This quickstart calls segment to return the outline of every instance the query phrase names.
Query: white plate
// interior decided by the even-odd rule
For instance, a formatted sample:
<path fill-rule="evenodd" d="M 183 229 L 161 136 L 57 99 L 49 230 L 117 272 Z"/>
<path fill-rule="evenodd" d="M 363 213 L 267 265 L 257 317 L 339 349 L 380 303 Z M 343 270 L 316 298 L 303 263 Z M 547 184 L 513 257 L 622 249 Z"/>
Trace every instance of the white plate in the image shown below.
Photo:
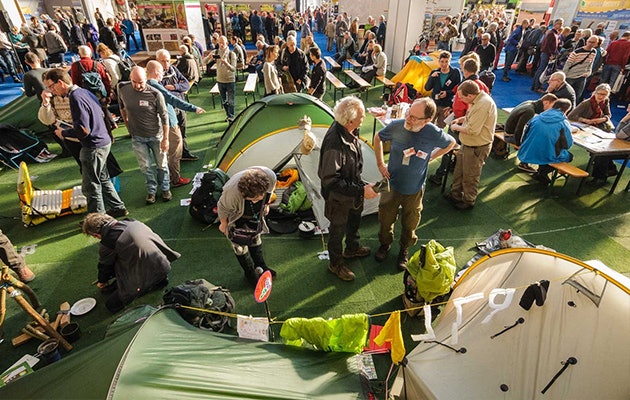
<path fill-rule="evenodd" d="M 83 315 L 87 313 L 93 309 L 96 304 L 96 299 L 92 298 L 86 298 L 79 300 L 73 304 L 70 310 L 70 314 L 77 316 Z"/>

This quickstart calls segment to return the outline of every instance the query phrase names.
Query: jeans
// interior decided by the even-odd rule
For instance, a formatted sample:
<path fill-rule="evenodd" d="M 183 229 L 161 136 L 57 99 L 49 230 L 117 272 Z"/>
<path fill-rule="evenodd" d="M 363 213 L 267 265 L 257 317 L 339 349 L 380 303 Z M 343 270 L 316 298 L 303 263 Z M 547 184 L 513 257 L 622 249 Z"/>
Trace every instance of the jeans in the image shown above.
<path fill-rule="evenodd" d="M 602 71 L 601 80 L 600 78 L 600 83 L 607 83 L 613 86 L 617 78 L 621 71 L 621 66 L 617 65 L 604 65 Z"/>
<path fill-rule="evenodd" d="M 111 145 L 107 145 L 99 148 L 90 148 L 82 147 L 79 156 L 81 162 L 82 180 L 82 190 L 87 199 L 88 212 L 104 213 L 108 210 L 117 210 L 124 209 L 125 206 L 115 189 L 111 181 L 107 167 L 107 159 L 110 152 Z"/>
<path fill-rule="evenodd" d="M 10 50 L 2 49 L 0 52 L 0 67 L 4 74 L 8 74 L 12 76 L 16 76 L 16 72 L 13 60 L 13 56 Z"/>
<path fill-rule="evenodd" d="M 145 178 L 145 182 L 148 194 L 156 194 L 158 185 L 163 192 L 170 189 L 168 165 L 167 162 L 167 154 L 161 151 L 160 147 L 161 137 L 142 137 L 133 135 L 132 140 L 132 148 L 138 162 L 139 167 Z M 157 181 L 152 165 L 152 161 L 155 162 L 157 170 Z"/>
<path fill-rule="evenodd" d="M 503 71 L 503 76 L 504 78 L 508 77 L 509 72 L 511 69 L 517 54 L 517 49 L 509 51 L 507 50 L 506 49 L 505 64 Z"/>
<path fill-rule="evenodd" d="M 540 84 L 539 78 L 543 72 L 547 67 L 550 57 L 550 55 L 546 53 L 541 53 L 540 58 L 540 62 L 533 79 L 532 85 L 531 89 L 535 90 L 539 89 L 541 86 L 541 82 Z"/>
<path fill-rule="evenodd" d="M 578 78 L 566 78 L 566 82 L 571 85 L 575 92 L 576 99 L 576 103 L 580 104 L 579 103 L 581 98 L 585 87 L 586 81 L 586 77 L 580 77 Z"/>
<path fill-rule="evenodd" d="M 234 115 L 235 113 L 234 109 L 235 99 L 235 82 L 222 83 L 219 81 L 218 86 L 221 97 L 222 104 L 226 112 L 227 118 L 234 119 Z"/>

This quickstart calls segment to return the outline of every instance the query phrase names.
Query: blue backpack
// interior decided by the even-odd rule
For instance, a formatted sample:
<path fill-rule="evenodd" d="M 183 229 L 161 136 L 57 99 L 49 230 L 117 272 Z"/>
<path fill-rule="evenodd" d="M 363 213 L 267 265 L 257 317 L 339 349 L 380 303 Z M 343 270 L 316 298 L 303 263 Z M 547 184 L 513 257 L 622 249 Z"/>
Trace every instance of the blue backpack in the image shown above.
<path fill-rule="evenodd" d="M 79 66 L 81 70 L 82 82 L 82 87 L 87 90 L 93 93 L 99 99 L 107 97 L 107 92 L 104 84 L 98 72 L 98 65 L 96 61 L 93 61 L 93 65 L 92 70 L 88 71 L 84 68 L 80 61 Z"/>

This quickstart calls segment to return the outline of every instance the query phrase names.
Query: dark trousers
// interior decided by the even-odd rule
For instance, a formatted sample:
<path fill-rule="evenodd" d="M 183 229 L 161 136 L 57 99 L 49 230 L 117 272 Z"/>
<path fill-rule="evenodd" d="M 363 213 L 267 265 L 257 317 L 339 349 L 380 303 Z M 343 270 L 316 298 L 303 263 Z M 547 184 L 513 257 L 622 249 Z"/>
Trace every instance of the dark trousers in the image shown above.
<path fill-rule="evenodd" d="M 331 265 L 337 265 L 343 261 L 343 239 L 345 235 L 346 249 L 357 249 L 359 245 L 360 236 L 358 231 L 359 229 L 363 207 L 363 198 L 355 199 L 332 192 L 325 201 L 325 215 L 330 221 L 328 241 L 328 249 Z"/>

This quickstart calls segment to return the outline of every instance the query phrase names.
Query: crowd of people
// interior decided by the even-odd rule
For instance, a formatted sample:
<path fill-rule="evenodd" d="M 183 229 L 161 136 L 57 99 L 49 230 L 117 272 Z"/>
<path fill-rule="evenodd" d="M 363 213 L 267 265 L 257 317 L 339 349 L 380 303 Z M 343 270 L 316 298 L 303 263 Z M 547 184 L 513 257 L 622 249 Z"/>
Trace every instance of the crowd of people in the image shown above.
<path fill-rule="evenodd" d="M 166 202 L 173 197 L 171 190 L 191 182 L 180 174 L 180 161 L 199 159 L 188 148 L 186 137 L 186 112 L 204 113 L 203 109 L 186 101 L 185 94 L 204 74 L 214 71 L 227 123 L 235 119 L 235 89 L 239 69 L 259 74 L 267 96 L 291 92 L 305 92 L 321 100 L 325 93 L 326 68 L 321 50 L 312 38 L 314 30 L 327 36 L 326 51 L 334 53 L 337 64 L 353 58 L 361 65 L 361 77 L 368 81 L 386 75 L 388 60 L 383 50 L 386 30 L 385 16 L 368 18 L 362 41 L 359 37 L 358 19 L 343 13 L 332 16 L 322 7 L 297 15 L 260 11 L 228 11 L 227 20 L 230 38 L 215 32 L 216 17 L 211 11 L 203 16 L 206 49 L 191 35 L 184 38 L 175 65 L 169 51 L 161 48 L 145 68 L 134 66 L 123 80 L 123 44 L 135 39 L 133 22 L 124 18 L 103 18 L 97 8 L 97 29 L 82 16 L 70 16 L 60 11 L 56 18 L 35 18 L 22 28 L 23 36 L 5 36 L 16 43 L 28 43 L 24 59 L 30 70 L 23 76 L 26 95 L 40 98 L 39 120 L 53 128 L 62 149 L 77 160 L 89 213 L 82 226 L 85 233 L 101 240 L 98 287 L 115 292 L 106 305 L 114 312 L 144 292 L 164 286 L 170 263 L 180 256 L 139 221 L 116 220 L 129 214 L 111 179 L 122 171 L 110 149 L 117 121 L 110 113 L 111 102 L 117 103 L 145 184 L 147 206 L 155 203 L 158 195 Z M 379 197 L 379 247 L 373 256 L 379 262 L 386 261 L 394 241 L 394 225 L 402 213 L 397 267 L 405 270 L 410 248 L 416 244 L 426 180 L 440 185 L 451 164 L 450 152 L 458 145 L 452 186 L 445 196 L 457 210 L 469 210 L 475 207 L 483 166 L 492 149 L 498 109 L 490 94 L 493 85 L 481 75 L 496 69 L 502 48 L 507 56 L 501 80 L 509 82 L 514 63 L 517 73 L 533 74 L 532 90 L 544 95 L 538 100 L 528 101 L 515 107 L 505 123 L 506 140 L 519 145 L 519 167 L 548 185 L 552 162 L 571 162 L 571 121 L 613 131 L 609 101 L 612 84 L 630 57 L 630 31 L 613 38 L 604 51 L 602 30 L 564 28 L 560 18 L 548 28 L 534 20 L 523 20 L 507 33 L 507 22 L 500 12 L 486 10 L 444 19 L 432 33 L 437 41 L 439 67 L 430 73 L 424 88 L 431 96 L 415 99 L 401 119 L 394 120 L 373 138 L 378 170 L 390 185 Z M 373 184 L 362 180 L 363 157 L 357 135 L 367 112 L 362 101 L 353 95 L 342 99 L 334 106 L 334 121 L 323 139 L 318 171 L 326 216 L 331 223 L 328 237 L 329 271 L 346 282 L 355 279 L 348 260 L 369 256 L 372 249 L 361 245 L 359 231 L 364 201 L 379 196 Z M 254 166 L 238 173 L 226 184 L 218 205 L 219 229 L 227 238 L 248 282 L 254 284 L 262 272 L 277 273 L 268 267 L 263 256 L 261 234 L 268 231 L 264 220 L 277 179 L 274 172 L 265 167 Z M 616 171 L 611 159 L 597 159 L 592 177 L 598 185 Z M 145 250 L 153 258 L 129 259 L 116 250 L 119 243 Z M 63 54 L 70 49 L 80 55 L 67 72 L 62 68 L 45 68 L 63 61 Z M 465 41 L 458 68 L 451 65 L 453 41 L 462 36 Z M 23 282 L 35 277 L 21 260 L 10 263 Z M 0 46 L 2 71 L 17 81 L 19 77 Z M 130 283 L 130 271 L 136 267 L 150 271 L 151 278 Z M 258 52 L 248 60 L 245 48 L 247 25 Z M 630 111 L 616 129 L 618 138 L 628 138 Z M 586 99 L 588 82 L 602 68 L 600 83 Z M 428 176 L 429 161 L 440 157 L 444 160 L 434 175 Z M 241 229 L 255 232 L 246 242 L 235 233 Z M 86 78 L 90 71 L 102 84 L 98 89 Z M 383 154 L 383 143 L 392 145 L 387 163 Z M 547 72 L 548 61 L 556 59 L 556 70 Z M 73 33 L 83 32 L 83 40 L 75 40 Z M 119 281 L 117 288 L 110 285 L 113 277 Z"/>

